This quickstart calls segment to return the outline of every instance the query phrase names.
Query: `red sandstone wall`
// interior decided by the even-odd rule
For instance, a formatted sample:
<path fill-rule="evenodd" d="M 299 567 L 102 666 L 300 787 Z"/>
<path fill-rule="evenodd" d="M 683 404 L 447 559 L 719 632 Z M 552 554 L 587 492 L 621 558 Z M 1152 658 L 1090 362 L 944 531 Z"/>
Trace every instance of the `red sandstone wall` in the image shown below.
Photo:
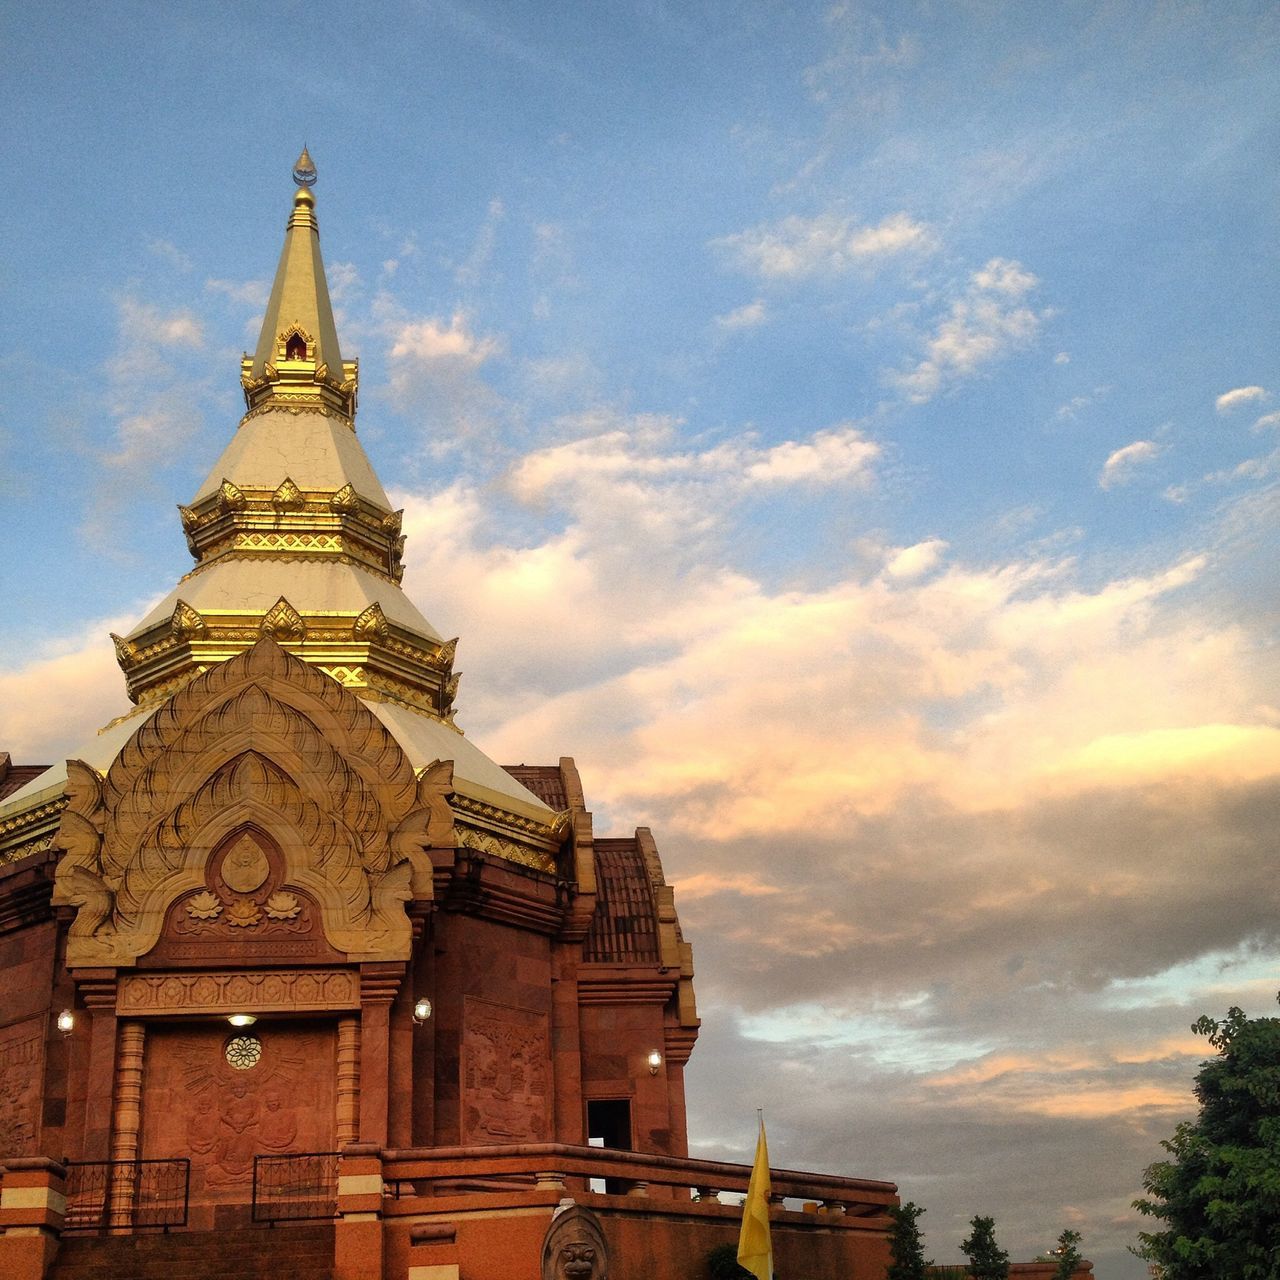
<path fill-rule="evenodd" d="M 52 921 L 29 926 L 0 938 L 0 1097 L 0 1158 L 39 1155 L 48 1136 L 59 1137 L 66 1113 L 67 1046 L 55 1026 L 53 973 L 56 944 L 56 927 Z"/>

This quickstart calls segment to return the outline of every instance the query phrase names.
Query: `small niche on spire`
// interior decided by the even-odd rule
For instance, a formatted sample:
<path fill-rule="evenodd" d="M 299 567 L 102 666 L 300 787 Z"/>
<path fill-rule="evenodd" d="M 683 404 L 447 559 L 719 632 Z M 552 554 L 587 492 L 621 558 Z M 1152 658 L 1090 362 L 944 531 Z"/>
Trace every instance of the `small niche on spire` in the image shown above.
<path fill-rule="evenodd" d="M 295 332 L 287 339 L 285 347 L 285 358 L 290 361 L 307 359 L 307 343 L 299 333 Z"/>

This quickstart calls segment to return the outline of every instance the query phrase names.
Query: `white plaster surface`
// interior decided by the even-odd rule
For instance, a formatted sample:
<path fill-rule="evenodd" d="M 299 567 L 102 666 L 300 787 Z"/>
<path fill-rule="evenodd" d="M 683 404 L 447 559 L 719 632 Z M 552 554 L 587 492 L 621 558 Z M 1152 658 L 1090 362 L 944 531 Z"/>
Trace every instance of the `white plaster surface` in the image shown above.
<path fill-rule="evenodd" d="M 265 613 L 283 596 L 300 613 L 358 614 L 376 601 L 388 619 L 437 643 L 443 639 L 397 585 L 376 577 L 357 565 L 294 558 L 252 559 L 235 555 L 214 562 L 181 581 L 129 634 L 134 637 L 171 616 L 179 598 L 199 612 Z"/>
<path fill-rule="evenodd" d="M 119 722 L 101 731 L 92 739 L 80 745 L 63 759 L 10 795 L 0 807 L 0 816 L 26 809 L 42 792 L 49 791 L 48 800 L 61 794 L 67 775 L 66 759 L 79 759 L 104 774 L 130 737 L 157 709 L 159 705 L 137 710 Z"/>
<path fill-rule="evenodd" d="M 474 800 L 498 805 L 510 811 L 543 822 L 550 822 L 554 811 L 493 761 L 460 731 L 430 716 L 399 704 L 372 701 L 365 704 L 383 723 L 405 752 L 414 768 L 419 769 L 438 760 L 454 760 L 454 787 Z"/>
<path fill-rule="evenodd" d="M 292 414 L 284 410 L 274 410 L 253 418 L 239 427 L 192 502 L 197 502 L 217 490 L 225 477 L 240 487 L 276 489 L 287 476 L 301 489 L 336 491 L 349 482 L 360 496 L 390 510 L 390 503 L 354 431 L 333 417 L 312 413 Z"/>

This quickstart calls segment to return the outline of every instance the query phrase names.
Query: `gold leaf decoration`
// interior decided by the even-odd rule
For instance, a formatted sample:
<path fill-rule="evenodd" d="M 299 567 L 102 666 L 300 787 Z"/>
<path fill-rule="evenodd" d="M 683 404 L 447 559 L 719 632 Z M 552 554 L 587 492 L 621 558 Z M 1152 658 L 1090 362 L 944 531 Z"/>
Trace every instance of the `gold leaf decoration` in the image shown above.
<path fill-rule="evenodd" d="M 109 633 L 114 645 L 118 663 L 122 665 L 130 664 L 135 660 L 137 653 L 137 648 L 131 641 L 114 633 Z"/>
<path fill-rule="evenodd" d="M 219 492 L 220 502 L 224 509 L 231 511 L 238 511 L 243 509 L 246 503 L 246 499 L 241 489 L 225 477 L 221 483 Z"/>
<path fill-rule="evenodd" d="M 287 920 L 295 917 L 301 912 L 301 905 L 293 894 L 282 891 L 276 891 L 270 895 L 265 905 L 265 911 L 268 917 L 277 920 Z"/>
<path fill-rule="evenodd" d="M 188 901 L 186 905 L 187 912 L 193 919 L 202 920 L 212 920 L 222 913 L 223 905 L 219 898 L 206 888 Z"/>
<path fill-rule="evenodd" d="M 171 620 L 171 629 L 174 635 L 180 638 L 188 638 L 194 635 L 198 635 L 206 630 L 206 623 L 200 614 L 190 605 L 179 599 L 175 605 Z"/>
<path fill-rule="evenodd" d="M 433 662 L 439 669 L 444 670 L 450 669 L 455 658 L 459 637 L 454 637 L 441 645 L 434 657 Z"/>
<path fill-rule="evenodd" d="M 329 506 L 334 510 L 340 512 L 352 512 L 358 509 L 358 499 L 355 491 L 351 483 L 346 483 L 331 497 Z"/>
<path fill-rule="evenodd" d="M 264 617 L 261 626 L 262 633 L 278 640 L 294 640 L 301 639 L 305 633 L 305 625 L 302 618 L 285 597 L 281 596 Z"/>
<path fill-rule="evenodd" d="M 375 601 L 359 614 L 353 625 L 353 634 L 359 639 L 385 638 L 389 631 L 387 621 L 379 604 Z"/>
<path fill-rule="evenodd" d="M 286 477 L 272 495 L 272 506 L 278 511 L 295 511 L 301 509 L 305 504 L 303 494 L 291 478 Z"/>
<path fill-rule="evenodd" d="M 199 516 L 193 508 L 179 504 L 178 508 L 183 529 L 188 532 L 194 529 L 199 523 Z"/>

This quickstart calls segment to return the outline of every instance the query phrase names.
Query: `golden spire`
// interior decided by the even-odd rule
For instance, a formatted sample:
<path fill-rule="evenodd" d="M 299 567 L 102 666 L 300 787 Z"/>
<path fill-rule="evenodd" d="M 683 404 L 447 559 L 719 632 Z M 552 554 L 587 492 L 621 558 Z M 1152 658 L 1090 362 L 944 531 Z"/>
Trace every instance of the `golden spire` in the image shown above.
<path fill-rule="evenodd" d="M 248 408 L 291 407 L 307 404 L 332 410 L 351 421 L 355 415 L 357 363 L 342 360 L 320 248 L 313 187 L 318 173 L 306 146 L 291 170 L 296 187 L 282 251 L 255 354 L 242 360 L 242 380 Z"/>

